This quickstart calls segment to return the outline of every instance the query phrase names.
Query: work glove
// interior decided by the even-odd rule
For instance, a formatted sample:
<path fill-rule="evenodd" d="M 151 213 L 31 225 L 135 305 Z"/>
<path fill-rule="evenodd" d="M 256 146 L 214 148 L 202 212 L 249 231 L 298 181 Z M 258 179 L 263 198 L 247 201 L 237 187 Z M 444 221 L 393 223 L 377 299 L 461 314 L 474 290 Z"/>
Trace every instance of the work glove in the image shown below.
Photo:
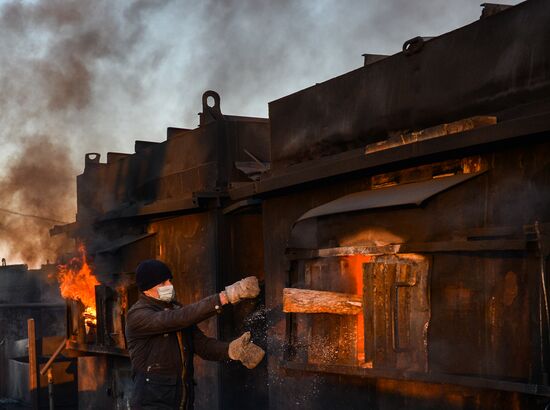
<path fill-rule="evenodd" d="M 265 351 L 261 348 L 250 341 L 251 336 L 250 332 L 245 332 L 244 334 L 230 343 L 228 352 L 230 359 L 241 361 L 242 364 L 249 369 L 253 369 L 258 365 L 265 355 Z"/>
<path fill-rule="evenodd" d="M 230 303 L 234 304 L 238 303 L 242 299 L 255 298 L 260 292 L 258 280 L 255 276 L 250 276 L 238 281 L 231 285 L 225 287 L 225 291 L 228 299 Z"/>

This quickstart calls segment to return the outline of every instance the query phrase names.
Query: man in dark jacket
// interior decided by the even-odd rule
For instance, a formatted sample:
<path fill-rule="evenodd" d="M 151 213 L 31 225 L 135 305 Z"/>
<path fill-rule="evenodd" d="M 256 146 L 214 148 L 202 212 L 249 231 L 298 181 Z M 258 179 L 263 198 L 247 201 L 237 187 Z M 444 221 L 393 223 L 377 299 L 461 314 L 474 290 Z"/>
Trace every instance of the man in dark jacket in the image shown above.
<path fill-rule="evenodd" d="M 193 408 L 193 357 L 196 352 L 202 359 L 218 361 L 229 360 L 239 360 L 248 368 L 253 368 L 263 359 L 264 351 L 250 341 L 250 333 L 247 332 L 237 339 L 229 343 L 210 338 L 203 334 L 196 324 L 220 312 L 222 306 L 228 303 L 237 303 L 242 299 L 255 297 L 260 293 L 257 278 L 249 277 L 227 287 L 222 292 L 205 298 L 195 303 L 183 306 L 176 301 L 173 287 L 171 283 L 172 275 L 167 265 L 157 260 L 148 260 L 141 263 L 136 270 L 136 283 L 140 292 L 139 299 L 128 311 L 125 333 L 134 376 L 134 390 L 132 398 L 132 409 L 176 409 L 189 410 Z"/>

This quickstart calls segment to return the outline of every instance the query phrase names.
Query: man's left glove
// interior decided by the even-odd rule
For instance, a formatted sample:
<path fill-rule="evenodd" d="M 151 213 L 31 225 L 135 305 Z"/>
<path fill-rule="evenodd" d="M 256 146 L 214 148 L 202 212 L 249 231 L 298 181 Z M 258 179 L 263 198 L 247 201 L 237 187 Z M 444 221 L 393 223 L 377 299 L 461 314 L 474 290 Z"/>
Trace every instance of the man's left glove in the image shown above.
<path fill-rule="evenodd" d="M 251 336 L 250 332 L 245 332 L 244 334 L 230 343 L 228 352 L 229 356 L 232 360 L 237 360 L 241 361 L 243 365 L 249 369 L 253 369 L 258 365 L 265 355 L 265 351 L 261 348 L 250 341 Z"/>
<path fill-rule="evenodd" d="M 231 285 L 225 287 L 225 291 L 228 299 L 230 303 L 235 304 L 244 299 L 254 298 L 259 295 L 260 291 L 258 280 L 255 276 L 250 276 L 238 281 Z"/>

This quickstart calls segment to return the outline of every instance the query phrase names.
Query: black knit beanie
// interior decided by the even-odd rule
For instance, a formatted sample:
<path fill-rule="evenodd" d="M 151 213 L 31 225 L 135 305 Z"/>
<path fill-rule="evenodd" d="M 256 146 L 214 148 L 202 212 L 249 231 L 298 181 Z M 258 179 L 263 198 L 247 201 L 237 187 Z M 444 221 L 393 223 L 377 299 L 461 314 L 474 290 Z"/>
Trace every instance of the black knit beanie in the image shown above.
<path fill-rule="evenodd" d="M 145 291 L 169 279 L 173 278 L 172 274 L 168 266 L 160 260 L 151 259 L 140 262 L 136 269 L 136 282 L 137 286 L 140 291 Z"/>

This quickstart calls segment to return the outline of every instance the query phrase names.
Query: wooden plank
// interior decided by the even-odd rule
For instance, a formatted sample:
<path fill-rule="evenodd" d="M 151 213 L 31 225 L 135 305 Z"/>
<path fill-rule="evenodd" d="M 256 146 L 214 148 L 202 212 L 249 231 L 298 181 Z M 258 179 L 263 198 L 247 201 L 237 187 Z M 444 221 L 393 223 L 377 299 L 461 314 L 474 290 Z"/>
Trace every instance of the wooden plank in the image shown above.
<path fill-rule="evenodd" d="M 292 249 L 287 252 L 287 257 L 292 260 L 301 259 L 310 259 L 320 257 L 329 257 L 353 255 L 371 255 L 375 256 L 408 253 L 431 252 L 468 252 L 491 251 L 524 251 L 527 246 L 527 240 L 509 239 L 497 239 L 493 240 L 474 240 L 425 242 L 394 244 L 378 246 L 353 246 L 317 249 Z"/>
<path fill-rule="evenodd" d="M 285 288 L 283 291 L 283 311 L 287 313 L 326 313 L 346 315 L 355 315 L 361 313 L 362 309 L 362 297 L 358 295 L 334 292 L 320 291 L 305 289 Z"/>
<path fill-rule="evenodd" d="M 461 133 L 480 127 L 497 124 L 497 119 L 495 116 L 477 116 L 463 119 L 449 123 L 445 123 L 416 131 L 402 133 L 391 137 L 386 140 L 367 145 L 364 151 L 366 155 L 379 151 L 425 140 Z"/>
<path fill-rule="evenodd" d="M 36 340 L 35 321 L 31 318 L 27 320 L 28 334 L 28 345 L 29 367 L 29 387 L 31 399 L 32 409 L 39 409 L 39 374 L 37 349 Z"/>
<path fill-rule="evenodd" d="M 327 249 L 318 249 L 318 257 L 344 256 L 351 255 L 374 255 L 393 254 L 399 252 L 400 245 L 384 245 L 382 246 L 355 246 L 343 247 Z"/>

